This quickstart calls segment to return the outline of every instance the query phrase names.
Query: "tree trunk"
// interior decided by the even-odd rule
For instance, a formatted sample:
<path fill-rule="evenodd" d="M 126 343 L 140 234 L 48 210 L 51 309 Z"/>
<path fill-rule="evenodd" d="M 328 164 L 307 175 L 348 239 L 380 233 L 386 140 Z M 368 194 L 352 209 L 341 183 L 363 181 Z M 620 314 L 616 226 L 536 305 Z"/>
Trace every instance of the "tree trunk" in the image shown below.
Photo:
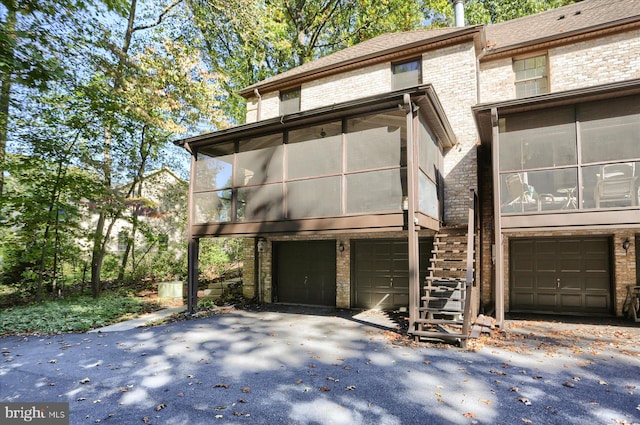
<path fill-rule="evenodd" d="M 101 211 L 98 220 L 94 234 L 91 267 L 91 280 L 92 294 L 94 298 L 99 297 L 101 292 L 101 272 L 106 250 L 106 242 L 110 234 L 111 224 L 108 232 L 104 235 L 104 228 L 106 219 L 104 211 Z M 128 24 L 124 36 L 122 51 L 119 60 L 113 82 L 112 88 L 115 92 L 121 89 L 126 63 L 126 59 L 134 30 L 134 25 L 137 0 L 131 0 L 129 12 Z M 109 128 L 105 128 L 104 155 L 104 162 L 105 185 L 107 190 L 111 190 L 111 132 Z"/>
<path fill-rule="evenodd" d="M 4 182 L 4 176 L 7 134 L 8 134 L 9 114 L 9 109 L 11 98 L 11 86 L 13 77 L 12 72 L 9 70 L 2 74 L 0 92 L 0 199 L 2 198 Z M 11 2 L 3 2 L 7 8 L 7 13 L 5 25 L 5 34 L 9 37 L 15 36 L 15 28 L 17 20 L 15 5 Z M 7 43 L 9 49 L 7 61 L 11 70 L 14 57 L 14 48 Z"/>

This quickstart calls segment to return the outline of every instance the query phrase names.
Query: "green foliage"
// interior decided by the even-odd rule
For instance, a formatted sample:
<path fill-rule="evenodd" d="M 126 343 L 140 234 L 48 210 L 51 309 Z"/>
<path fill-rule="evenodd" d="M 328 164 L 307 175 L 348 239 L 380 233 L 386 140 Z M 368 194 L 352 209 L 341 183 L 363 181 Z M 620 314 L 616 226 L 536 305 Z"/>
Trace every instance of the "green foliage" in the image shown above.
<path fill-rule="evenodd" d="M 239 265 L 237 264 L 241 259 L 242 239 L 234 238 L 206 238 L 200 240 L 199 267 L 201 275 L 204 280 L 213 280 L 223 275 Z"/>
<path fill-rule="evenodd" d="M 466 25 L 472 25 L 496 23 L 521 17 L 566 5 L 579 1 L 581 0 L 464 0 Z M 440 27 L 453 25 L 453 3 L 449 0 L 422 0 L 422 8 L 425 14 L 427 20 L 431 26 Z"/>
<path fill-rule="evenodd" d="M 312 0 L 276 0 L 272 1 L 254 0 L 189 0 L 188 3 L 196 25 L 203 35 L 201 46 L 212 69 L 225 77 L 221 82 L 226 92 L 221 107 L 237 123 L 244 123 L 244 100 L 234 92 L 261 80 L 385 32 L 410 30 L 421 27 L 422 16 L 417 3 L 398 0 Z"/>
<path fill-rule="evenodd" d="M 0 310 L 0 335 L 32 333 L 43 334 L 66 332 L 82 332 L 116 322 L 124 318 L 150 311 L 156 308 L 153 304 L 144 303 L 137 298 L 110 294 L 97 299 L 85 296 L 79 296 L 64 300 L 50 301 L 39 304 L 8 308 Z"/>

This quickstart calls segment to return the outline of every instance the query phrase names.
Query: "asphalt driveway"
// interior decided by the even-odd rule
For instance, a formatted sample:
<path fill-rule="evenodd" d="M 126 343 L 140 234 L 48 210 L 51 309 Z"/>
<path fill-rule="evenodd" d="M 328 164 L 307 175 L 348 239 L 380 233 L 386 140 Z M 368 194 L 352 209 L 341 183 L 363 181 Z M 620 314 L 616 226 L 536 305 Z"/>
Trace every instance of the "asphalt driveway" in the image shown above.
<path fill-rule="evenodd" d="M 271 311 L 235 310 L 215 316 L 151 327 L 114 332 L 0 338 L 0 402 L 69 402 L 71 424 L 240 424 L 524 424 L 640 424 L 640 328 L 631 324 L 572 324 L 530 320 L 511 321 L 494 338 L 478 340 L 466 350 L 443 344 L 414 344 L 384 327 L 391 324 L 382 313 L 357 313 L 281 308 Z"/>

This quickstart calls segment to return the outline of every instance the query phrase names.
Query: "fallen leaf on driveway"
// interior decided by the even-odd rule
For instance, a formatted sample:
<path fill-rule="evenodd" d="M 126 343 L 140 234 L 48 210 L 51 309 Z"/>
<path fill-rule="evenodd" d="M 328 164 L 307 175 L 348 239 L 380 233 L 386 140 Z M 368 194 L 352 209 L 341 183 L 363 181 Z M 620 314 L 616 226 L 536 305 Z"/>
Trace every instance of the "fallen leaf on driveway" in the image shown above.
<path fill-rule="evenodd" d="M 320 391 L 324 392 L 328 392 L 332 390 L 331 389 L 325 386 L 321 387 L 320 386 Z"/>
<path fill-rule="evenodd" d="M 166 408 L 166 404 L 158 404 L 160 405 L 156 406 L 155 410 L 158 411 L 162 410 L 162 409 Z"/>
<path fill-rule="evenodd" d="M 468 413 L 464 413 L 463 416 L 469 418 L 475 418 L 476 416 L 476 415 L 470 412 L 466 412 Z"/>
<path fill-rule="evenodd" d="M 531 406 L 532 404 L 528 398 L 521 397 L 516 399 L 521 402 L 527 406 Z"/>
<path fill-rule="evenodd" d="M 532 422 L 533 421 L 527 418 L 521 418 L 522 422 L 524 423 L 531 424 Z"/>
<path fill-rule="evenodd" d="M 213 386 L 215 388 L 223 388 L 227 389 L 229 388 L 229 384 L 222 383 L 218 383 Z"/>
<path fill-rule="evenodd" d="M 345 389 L 349 391 L 353 391 L 357 388 L 356 387 L 355 385 L 349 385 L 351 386 L 346 386 Z"/>
<path fill-rule="evenodd" d="M 509 391 L 514 392 L 519 392 L 519 387 L 515 386 L 513 388 L 512 386 L 509 390 Z"/>
<path fill-rule="evenodd" d="M 78 382 L 81 384 L 85 384 L 89 382 L 90 382 L 90 378 L 86 377 Z"/>
<path fill-rule="evenodd" d="M 575 384 L 571 383 L 573 382 L 567 381 L 562 384 L 562 385 L 569 388 L 575 388 Z"/>
<path fill-rule="evenodd" d="M 507 373 L 502 371 L 497 371 L 492 369 L 492 370 L 489 371 L 490 373 L 500 375 L 507 375 Z"/>
<path fill-rule="evenodd" d="M 608 385 L 608 383 L 607 382 L 603 380 L 600 380 L 598 381 L 599 385 Z"/>
<path fill-rule="evenodd" d="M 244 387 L 243 389 L 242 387 L 242 392 L 244 393 L 248 393 L 252 390 L 248 387 Z"/>

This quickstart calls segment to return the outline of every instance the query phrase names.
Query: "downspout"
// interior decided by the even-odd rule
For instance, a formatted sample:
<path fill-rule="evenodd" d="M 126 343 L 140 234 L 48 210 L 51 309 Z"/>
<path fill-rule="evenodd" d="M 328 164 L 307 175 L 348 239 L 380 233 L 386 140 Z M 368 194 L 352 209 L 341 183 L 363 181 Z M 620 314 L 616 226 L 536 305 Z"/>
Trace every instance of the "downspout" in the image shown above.
<path fill-rule="evenodd" d="M 487 52 L 487 48 L 485 27 L 483 27 L 481 31 L 481 38 L 480 43 L 481 41 L 482 48 L 481 52 L 477 55 L 476 60 L 476 102 L 477 104 L 481 103 L 481 92 L 480 87 L 481 87 L 480 64 L 481 60 L 486 56 Z"/>
<path fill-rule="evenodd" d="M 260 121 L 261 119 L 262 99 L 258 89 L 256 87 L 254 90 L 254 93 L 258 99 L 256 117 L 256 121 Z"/>
<path fill-rule="evenodd" d="M 481 85 L 480 66 L 480 62 L 484 57 L 487 53 L 487 51 L 485 47 L 483 47 L 481 52 L 480 53 L 476 58 L 476 102 L 477 104 L 481 103 L 481 91 L 480 89 Z"/>
<path fill-rule="evenodd" d="M 500 182 L 499 169 L 499 137 L 498 114 L 496 107 L 491 109 L 492 137 L 491 143 L 492 155 L 492 161 L 494 196 L 494 233 L 495 255 L 495 310 L 496 326 L 502 329 L 505 314 L 504 303 L 504 251 L 501 218 L 501 203 L 499 186 Z"/>

